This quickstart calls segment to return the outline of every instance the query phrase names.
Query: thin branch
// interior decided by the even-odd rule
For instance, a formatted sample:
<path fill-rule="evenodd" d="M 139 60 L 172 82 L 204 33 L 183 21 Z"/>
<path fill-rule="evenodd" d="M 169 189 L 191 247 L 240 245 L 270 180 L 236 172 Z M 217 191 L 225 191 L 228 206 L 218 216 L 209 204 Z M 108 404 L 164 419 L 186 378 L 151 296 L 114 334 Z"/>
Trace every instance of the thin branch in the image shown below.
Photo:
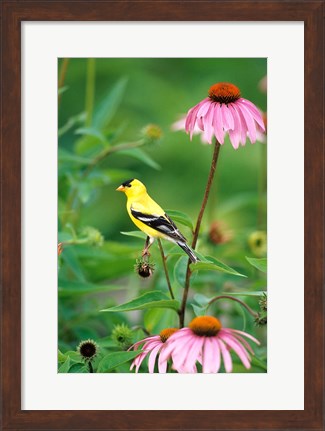
<path fill-rule="evenodd" d="M 158 237 L 158 243 L 160 251 L 162 258 L 164 270 L 168 287 L 170 294 L 172 299 L 175 299 L 172 289 L 169 276 L 167 267 L 166 263 L 166 259 L 160 239 Z"/>
<path fill-rule="evenodd" d="M 196 224 L 195 228 L 192 242 L 192 246 L 193 250 L 195 250 L 202 220 L 208 199 L 214 177 L 215 172 L 219 154 L 220 147 L 220 143 L 216 140 L 214 150 L 211 166 L 207 183 L 201 207 Z M 184 325 L 185 310 L 189 291 L 191 274 L 192 274 L 190 267 L 191 262 L 189 258 L 187 265 L 185 283 L 183 297 L 179 315 L 180 321 L 180 327 L 182 328 Z"/>
<path fill-rule="evenodd" d="M 221 295 L 214 298 L 209 301 L 208 306 L 209 306 L 216 301 L 220 299 L 229 299 L 239 303 L 240 304 L 255 318 L 259 317 L 259 314 L 253 310 L 245 303 L 239 299 L 231 296 L 229 295 Z"/>

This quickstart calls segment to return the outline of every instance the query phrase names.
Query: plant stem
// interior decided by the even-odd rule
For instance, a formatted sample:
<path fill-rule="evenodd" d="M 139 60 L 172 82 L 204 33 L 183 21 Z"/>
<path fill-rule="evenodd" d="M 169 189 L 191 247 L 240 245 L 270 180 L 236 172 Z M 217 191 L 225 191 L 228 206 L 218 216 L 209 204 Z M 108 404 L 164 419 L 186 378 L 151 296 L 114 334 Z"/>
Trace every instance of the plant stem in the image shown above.
<path fill-rule="evenodd" d="M 169 276 L 167 267 L 166 263 L 166 259 L 160 239 L 158 237 L 158 243 L 162 259 L 164 270 L 168 287 L 170 294 L 172 299 L 175 299 L 172 289 Z"/>
<path fill-rule="evenodd" d="M 203 216 L 206 206 L 214 177 L 215 172 L 219 154 L 220 147 L 220 143 L 216 139 L 212 160 L 210 170 L 206 187 L 201 207 L 196 224 L 193 236 L 192 245 L 193 250 L 195 250 L 198 238 L 200 228 Z M 181 329 L 184 325 L 185 311 L 188 295 L 190 284 L 191 273 L 190 264 L 191 262 L 189 258 L 187 265 L 186 275 L 185 282 L 184 290 L 181 307 L 179 313 L 180 325 Z"/>
<path fill-rule="evenodd" d="M 65 58 L 62 60 L 62 64 L 60 70 L 58 82 L 58 89 L 63 88 L 67 70 L 67 69 L 69 61 L 69 58 Z M 61 97 L 61 93 L 58 97 L 58 103 L 60 103 Z"/>
<path fill-rule="evenodd" d="M 229 299 L 239 303 L 240 304 L 244 307 L 245 307 L 248 312 L 255 318 L 259 317 L 259 314 L 253 310 L 245 303 L 239 299 L 231 296 L 229 295 L 221 295 L 214 298 L 209 301 L 208 306 L 209 306 L 214 302 L 220 299 Z"/>
<path fill-rule="evenodd" d="M 92 121 L 93 109 L 94 105 L 95 85 L 95 59 L 90 57 L 87 61 L 87 71 L 86 86 L 86 90 L 85 107 L 86 115 L 85 126 L 87 127 L 91 126 Z"/>
<path fill-rule="evenodd" d="M 89 368 L 89 372 L 91 373 L 95 372 L 93 371 L 93 367 L 90 360 L 88 363 Z"/>

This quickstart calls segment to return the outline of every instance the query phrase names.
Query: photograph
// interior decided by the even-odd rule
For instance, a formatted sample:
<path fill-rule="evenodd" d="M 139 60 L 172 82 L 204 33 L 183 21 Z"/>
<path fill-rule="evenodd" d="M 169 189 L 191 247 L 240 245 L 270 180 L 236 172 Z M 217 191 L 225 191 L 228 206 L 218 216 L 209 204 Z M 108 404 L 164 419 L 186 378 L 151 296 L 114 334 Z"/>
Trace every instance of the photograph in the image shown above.
<path fill-rule="evenodd" d="M 149 0 L 103 1 L 57 0 L 20 1 L 1 0 L 3 54 L 1 65 L 1 274 L 1 394 L 3 398 L 0 430 L 223 430 L 324 430 L 324 177 L 324 61 L 324 0 L 254 1 L 232 2 Z"/>
<path fill-rule="evenodd" d="M 58 58 L 58 67 L 58 373 L 267 373 L 267 58 Z"/>

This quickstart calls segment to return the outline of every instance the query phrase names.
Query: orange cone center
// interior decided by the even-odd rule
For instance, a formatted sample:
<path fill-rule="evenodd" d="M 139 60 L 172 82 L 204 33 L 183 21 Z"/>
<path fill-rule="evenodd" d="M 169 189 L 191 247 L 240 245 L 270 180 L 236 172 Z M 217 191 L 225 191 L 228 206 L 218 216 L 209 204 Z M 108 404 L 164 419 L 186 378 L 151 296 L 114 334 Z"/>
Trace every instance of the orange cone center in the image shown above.
<path fill-rule="evenodd" d="M 229 83 L 218 83 L 211 86 L 208 93 L 210 98 L 210 99 L 216 102 L 228 104 L 228 103 L 232 103 L 238 100 L 241 96 L 239 88 L 233 84 Z"/>
<path fill-rule="evenodd" d="M 165 343 L 170 336 L 175 333 L 178 329 L 176 328 L 167 328 L 163 330 L 162 330 L 159 335 L 162 342 Z"/>
<path fill-rule="evenodd" d="M 197 316 L 199 317 L 194 318 L 189 325 L 189 327 L 196 335 L 203 336 L 215 336 L 219 332 L 222 327 L 221 323 L 220 322 L 217 318 L 210 316 Z"/>

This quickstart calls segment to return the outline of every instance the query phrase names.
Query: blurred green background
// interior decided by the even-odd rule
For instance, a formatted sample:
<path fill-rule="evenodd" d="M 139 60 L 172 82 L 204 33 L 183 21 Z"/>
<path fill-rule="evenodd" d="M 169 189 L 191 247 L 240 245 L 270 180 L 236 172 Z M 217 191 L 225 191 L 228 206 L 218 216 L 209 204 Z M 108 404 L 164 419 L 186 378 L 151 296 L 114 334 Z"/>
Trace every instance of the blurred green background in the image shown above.
<path fill-rule="evenodd" d="M 171 125 L 206 96 L 210 86 L 217 82 L 232 82 L 240 88 L 242 97 L 249 99 L 262 111 L 266 112 L 266 93 L 260 90 L 259 82 L 266 74 L 266 59 L 260 58 L 227 59 L 201 58 L 117 58 L 113 59 L 60 59 L 58 63 L 59 89 L 58 119 L 59 139 L 59 241 L 65 243 L 59 261 L 59 348 L 63 351 L 73 350 L 81 340 L 90 337 L 98 340 L 109 336 L 115 323 L 142 324 L 146 313 L 99 313 L 100 309 L 134 298 L 140 292 L 157 288 L 165 289 L 159 256 L 154 244 L 153 255 L 157 269 L 155 277 L 143 283 L 133 271 L 134 258 L 139 257 L 143 244 L 139 239 L 123 235 L 119 232 L 136 230 L 127 214 L 125 196 L 115 191 L 116 187 L 127 179 L 136 177 L 146 184 L 149 193 L 163 208 L 185 212 L 195 222 L 202 200 L 212 157 L 213 145 L 202 144 L 199 136 L 194 136 L 192 142 L 184 131 L 171 131 Z M 245 256 L 258 258 L 265 257 L 266 205 L 266 144 L 258 142 L 253 145 L 248 142 L 237 150 L 233 149 L 227 136 L 221 149 L 215 180 L 202 226 L 198 250 L 213 256 L 249 276 L 250 280 L 238 279 L 230 275 L 200 272 L 195 280 L 199 293 L 205 294 L 240 288 L 258 291 L 266 289 L 265 276 L 247 263 Z M 140 148 L 141 153 L 117 151 L 105 158 L 85 175 L 88 166 L 105 148 L 136 142 L 143 138 L 143 128 L 153 123 L 162 129 L 162 138 L 157 142 L 149 142 Z M 243 315 L 234 305 L 227 302 L 224 306 L 231 317 L 230 322 L 242 330 Z M 265 341 L 265 328 L 256 327 L 245 318 L 246 329 Z M 222 239 L 217 244 L 209 234 L 214 222 Z M 83 229 L 88 226 L 99 231 L 104 241 L 96 239 Z M 182 271 L 183 261 L 170 259 L 170 269 Z M 258 308 L 257 296 L 252 295 L 247 298 L 250 305 Z M 181 231 L 190 239 L 192 232 L 185 226 L 179 225 Z M 109 292 L 104 287 L 108 284 L 116 286 Z M 188 322 L 192 311 L 189 300 Z M 77 291 L 75 285 L 88 287 Z M 166 244 L 166 250 L 172 250 L 172 245 Z"/>

